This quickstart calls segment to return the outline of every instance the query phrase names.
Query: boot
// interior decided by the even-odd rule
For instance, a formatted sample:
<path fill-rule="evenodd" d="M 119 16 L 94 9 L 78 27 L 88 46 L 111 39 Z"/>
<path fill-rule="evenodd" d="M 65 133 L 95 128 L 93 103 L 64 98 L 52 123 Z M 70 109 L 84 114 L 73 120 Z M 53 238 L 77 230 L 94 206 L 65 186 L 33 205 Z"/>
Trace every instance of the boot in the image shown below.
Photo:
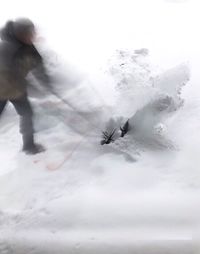
<path fill-rule="evenodd" d="M 35 143 L 33 139 L 33 136 L 28 137 L 24 136 L 23 137 L 23 146 L 22 151 L 23 151 L 27 154 L 32 154 L 32 155 L 46 151 L 45 150 L 45 149 L 42 145 L 38 144 Z"/>
<path fill-rule="evenodd" d="M 23 146 L 23 151 L 27 154 L 31 155 L 32 153 L 32 155 L 46 151 L 45 150 L 45 148 L 40 144 L 34 144 L 36 143 L 32 144 L 31 146 Z"/>

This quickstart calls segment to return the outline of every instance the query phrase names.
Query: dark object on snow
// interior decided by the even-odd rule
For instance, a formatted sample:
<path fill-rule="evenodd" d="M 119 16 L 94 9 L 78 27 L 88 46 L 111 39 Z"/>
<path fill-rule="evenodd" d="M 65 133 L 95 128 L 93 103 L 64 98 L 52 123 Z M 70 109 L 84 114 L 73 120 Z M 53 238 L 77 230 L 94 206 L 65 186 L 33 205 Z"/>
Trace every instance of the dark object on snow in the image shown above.
<path fill-rule="evenodd" d="M 24 143 L 22 151 L 23 150 L 26 154 L 30 154 L 32 155 L 46 151 L 45 150 L 45 149 L 42 145 L 34 143 L 30 144 L 27 145 L 27 147 Z"/>
<path fill-rule="evenodd" d="M 114 141 L 113 137 L 116 131 L 116 129 L 115 129 L 110 133 L 106 132 L 106 131 L 101 133 L 103 133 L 102 138 L 104 139 L 101 141 L 101 145 L 108 144 L 112 142 L 114 142 Z"/>
<path fill-rule="evenodd" d="M 42 57 L 34 46 L 33 43 L 35 32 L 34 24 L 28 19 L 19 19 L 15 21 L 8 21 L 5 26 L 0 32 L 1 41 L 0 44 L 0 115 L 2 112 L 7 102 L 10 101 L 14 106 L 17 112 L 20 116 L 20 131 L 23 137 L 23 150 L 28 151 L 32 151 L 33 154 L 42 151 L 34 142 L 34 131 L 32 119 L 33 113 L 30 103 L 27 97 L 27 90 L 28 82 L 26 79 L 28 73 L 32 72 L 35 77 L 43 84 L 48 86 L 50 84 L 50 80 L 47 74 L 44 66 Z"/>
<path fill-rule="evenodd" d="M 121 133 L 121 137 L 125 137 L 123 136 L 128 132 L 130 128 L 129 124 L 129 120 L 127 120 L 125 124 L 121 127 L 120 126 Z"/>
<path fill-rule="evenodd" d="M 103 133 L 102 137 L 103 139 L 101 141 L 101 145 L 108 144 L 115 141 L 114 138 L 115 132 L 116 134 L 116 129 L 113 130 L 113 131 L 109 133 L 110 132 L 104 131 L 106 132 L 101 132 Z M 129 121 L 128 119 L 122 127 L 120 127 L 121 135 L 119 136 L 123 137 L 124 137 L 124 136 L 130 129 Z"/>

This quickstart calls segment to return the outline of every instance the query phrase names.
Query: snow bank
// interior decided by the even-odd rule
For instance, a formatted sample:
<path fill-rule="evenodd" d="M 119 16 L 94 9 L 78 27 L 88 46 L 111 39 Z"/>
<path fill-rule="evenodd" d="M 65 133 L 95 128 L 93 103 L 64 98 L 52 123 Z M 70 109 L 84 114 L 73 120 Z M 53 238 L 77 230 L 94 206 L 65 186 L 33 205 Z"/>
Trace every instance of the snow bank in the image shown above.
<path fill-rule="evenodd" d="M 145 145 L 148 149 L 157 148 L 159 149 L 163 147 L 172 148 L 173 146 L 172 142 L 162 135 L 166 134 L 167 129 L 165 125 L 172 115 L 174 113 L 183 106 L 184 101 L 181 97 L 182 88 L 189 81 L 190 75 L 188 64 L 181 64 L 169 70 L 161 71 L 150 63 L 147 49 L 134 50 L 136 51 L 124 50 L 118 50 L 109 62 L 109 70 L 106 72 L 113 77 L 116 89 L 116 101 L 113 107 L 112 113 L 113 115 L 106 125 L 105 129 L 109 133 L 116 128 L 119 130 L 129 118 L 129 134 L 126 141 L 119 141 L 116 147 L 123 147 L 128 144 L 135 148 L 138 146 L 142 145 L 144 149 Z M 116 132 L 114 136 L 114 140 L 118 138 L 121 134 Z"/>

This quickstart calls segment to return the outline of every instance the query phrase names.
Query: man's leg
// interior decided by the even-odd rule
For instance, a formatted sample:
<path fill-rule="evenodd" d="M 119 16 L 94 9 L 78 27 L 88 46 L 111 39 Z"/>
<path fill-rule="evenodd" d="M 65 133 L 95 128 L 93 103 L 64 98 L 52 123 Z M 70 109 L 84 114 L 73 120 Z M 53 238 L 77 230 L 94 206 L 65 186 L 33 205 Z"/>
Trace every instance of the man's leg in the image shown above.
<path fill-rule="evenodd" d="M 2 101 L 1 99 L 0 104 L 0 115 L 1 115 L 6 105 L 7 101 L 5 100 Z"/>
<path fill-rule="evenodd" d="M 43 150 L 41 146 L 35 144 L 34 139 L 33 117 L 33 113 L 30 102 L 29 101 L 26 95 L 24 97 L 15 100 L 11 100 L 11 102 L 14 106 L 17 112 L 20 116 L 20 131 L 22 135 L 23 141 L 23 150 L 28 153 L 33 154 L 40 152 Z"/>

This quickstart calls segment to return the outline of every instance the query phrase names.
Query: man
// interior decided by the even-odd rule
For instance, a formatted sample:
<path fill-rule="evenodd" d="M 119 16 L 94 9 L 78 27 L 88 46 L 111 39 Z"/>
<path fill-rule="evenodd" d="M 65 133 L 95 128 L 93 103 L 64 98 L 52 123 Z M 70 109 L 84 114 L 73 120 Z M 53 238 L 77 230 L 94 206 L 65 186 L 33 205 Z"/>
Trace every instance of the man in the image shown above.
<path fill-rule="evenodd" d="M 2 41 L 0 43 L 0 114 L 2 113 L 8 101 L 12 103 L 20 117 L 20 131 L 22 135 L 23 143 L 23 151 L 28 154 L 35 154 L 43 151 L 45 149 L 40 145 L 35 143 L 34 138 L 33 115 L 32 108 L 27 96 L 27 90 L 28 82 L 26 79 L 28 73 L 32 72 L 35 77 L 41 82 L 46 85 L 50 83 L 44 67 L 42 58 L 33 44 L 35 33 L 35 28 L 33 23 L 27 19 L 19 19 L 15 21 L 8 21 L 5 26 L 1 29 L 0 36 Z"/>

